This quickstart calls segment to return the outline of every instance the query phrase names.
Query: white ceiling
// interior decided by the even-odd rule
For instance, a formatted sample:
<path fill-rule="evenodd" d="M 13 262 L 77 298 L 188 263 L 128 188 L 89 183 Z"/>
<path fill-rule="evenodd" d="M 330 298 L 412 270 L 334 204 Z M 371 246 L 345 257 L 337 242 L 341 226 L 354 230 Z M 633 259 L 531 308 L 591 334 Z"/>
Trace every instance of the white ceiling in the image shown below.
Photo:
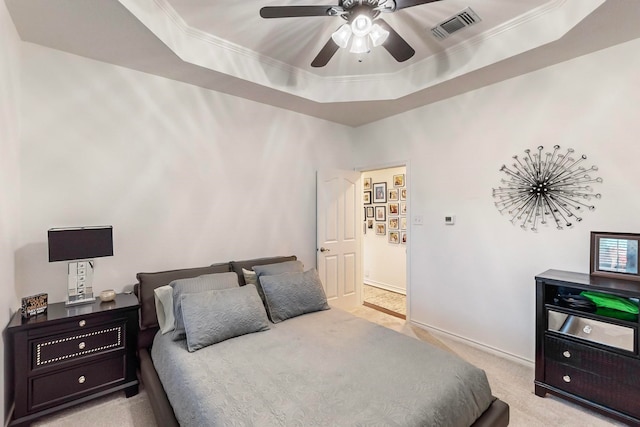
<path fill-rule="evenodd" d="M 399 64 L 381 47 L 375 48 L 358 63 L 356 56 L 343 50 L 338 51 L 325 68 L 311 68 L 310 63 L 336 28 L 345 21 L 337 17 L 314 17 L 263 19 L 258 15 L 260 7 L 286 5 L 333 5 L 338 1 L 268 0 L 259 1 L 180 0 L 5 0 L 10 13 L 22 40 L 102 61 L 162 76 L 351 126 L 358 126 L 452 96 L 620 43 L 640 37 L 640 0 L 445 0 L 404 9 L 381 16 L 417 51 L 413 58 Z M 470 6 L 483 21 L 460 31 L 443 41 L 436 40 L 430 33 L 430 28 Z"/>

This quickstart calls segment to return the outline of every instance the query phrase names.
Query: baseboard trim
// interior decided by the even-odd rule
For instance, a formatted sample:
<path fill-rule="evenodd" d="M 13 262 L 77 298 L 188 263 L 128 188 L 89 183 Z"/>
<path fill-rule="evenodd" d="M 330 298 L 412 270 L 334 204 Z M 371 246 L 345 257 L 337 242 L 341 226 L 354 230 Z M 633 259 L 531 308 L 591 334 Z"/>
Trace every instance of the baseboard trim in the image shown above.
<path fill-rule="evenodd" d="M 411 319 L 411 324 L 423 328 L 437 336 L 438 335 L 444 336 L 448 338 L 471 346 L 499 357 L 505 358 L 512 361 L 531 368 L 535 368 L 535 364 L 534 361 L 506 351 L 500 349 L 450 332 L 436 327 L 412 320 Z"/>
<path fill-rule="evenodd" d="M 374 281 L 369 279 L 363 281 L 364 284 L 367 285 L 387 290 L 396 293 L 404 295 L 406 295 L 406 289 L 404 289 L 383 283 Z"/>

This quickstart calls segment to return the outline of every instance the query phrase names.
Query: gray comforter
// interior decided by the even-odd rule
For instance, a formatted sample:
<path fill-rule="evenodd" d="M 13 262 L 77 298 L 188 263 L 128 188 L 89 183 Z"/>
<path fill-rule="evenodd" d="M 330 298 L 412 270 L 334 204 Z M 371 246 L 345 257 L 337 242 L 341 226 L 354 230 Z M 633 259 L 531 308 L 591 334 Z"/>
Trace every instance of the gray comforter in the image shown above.
<path fill-rule="evenodd" d="M 152 359 L 181 426 L 469 426 L 492 402 L 491 392 L 485 373 L 454 355 L 431 345 L 335 309 L 303 315 L 272 326 L 270 330 L 238 337 L 189 353 L 185 341 L 172 341 L 169 334 L 156 336 L 152 350 Z"/>

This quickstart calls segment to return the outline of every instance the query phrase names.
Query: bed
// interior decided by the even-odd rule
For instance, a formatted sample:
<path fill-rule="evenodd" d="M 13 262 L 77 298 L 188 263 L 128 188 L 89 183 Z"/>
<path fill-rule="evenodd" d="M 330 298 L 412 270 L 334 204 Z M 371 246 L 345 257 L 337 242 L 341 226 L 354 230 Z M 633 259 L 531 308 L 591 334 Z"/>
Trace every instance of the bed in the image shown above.
<path fill-rule="evenodd" d="M 431 345 L 364 320 L 338 309 L 322 305 L 318 292 L 307 294 L 318 308 L 300 314 L 298 306 L 291 302 L 291 294 L 296 295 L 298 283 L 318 283 L 316 270 L 260 276 L 263 270 L 277 271 L 286 265 L 298 263 L 295 256 L 257 259 L 217 264 L 206 267 L 137 274 L 136 293 L 141 303 L 138 350 L 141 378 L 159 426 L 229 426 L 340 426 L 363 425 L 398 426 L 508 426 L 509 406 L 492 395 L 484 372 L 450 353 Z M 159 324 L 155 289 L 166 286 L 206 277 L 227 278 L 234 272 L 237 287 L 181 296 L 183 317 L 185 339 L 175 339 L 178 328 L 168 333 L 159 332 L 164 319 Z M 220 323 L 210 316 L 225 311 L 237 330 L 240 316 L 257 318 L 248 322 L 255 331 L 231 334 L 232 338 L 210 344 L 210 334 L 204 325 Z M 246 272 L 255 270 L 263 286 L 258 288 Z M 262 310 L 269 316 L 264 318 L 255 313 Z M 228 333 L 223 323 L 222 330 L 212 334 Z M 304 285 L 305 293 L 315 285 Z M 286 298 L 278 302 L 278 292 Z"/>

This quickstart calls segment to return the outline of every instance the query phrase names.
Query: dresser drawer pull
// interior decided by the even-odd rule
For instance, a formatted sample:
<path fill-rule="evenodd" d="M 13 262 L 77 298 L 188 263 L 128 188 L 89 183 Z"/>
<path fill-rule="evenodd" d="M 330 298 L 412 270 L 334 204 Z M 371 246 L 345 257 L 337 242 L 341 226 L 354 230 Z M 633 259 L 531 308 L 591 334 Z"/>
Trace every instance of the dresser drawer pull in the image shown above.
<path fill-rule="evenodd" d="M 84 349 L 86 345 L 85 346 L 85 342 L 80 342 L 78 346 L 78 347 L 80 350 Z"/>
<path fill-rule="evenodd" d="M 85 376 L 80 376 L 78 379 L 78 383 L 83 384 L 86 380 Z"/>
<path fill-rule="evenodd" d="M 563 356 L 566 358 L 570 358 L 571 356 L 571 355 L 570 351 L 567 350 L 563 352 Z"/>
<path fill-rule="evenodd" d="M 585 325 L 583 329 L 583 332 L 587 334 L 590 334 L 592 331 L 592 327 L 589 325 Z"/>
<path fill-rule="evenodd" d="M 571 381 L 571 379 L 569 375 L 564 375 L 563 377 L 563 381 L 567 383 L 570 383 Z"/>
<path fill-rule="evenodd" d="M 79 326 L 82 327 L 84 327 L 86 325 L 86 321 L 84 320 L 80 320 L 79 322 Z"/>

